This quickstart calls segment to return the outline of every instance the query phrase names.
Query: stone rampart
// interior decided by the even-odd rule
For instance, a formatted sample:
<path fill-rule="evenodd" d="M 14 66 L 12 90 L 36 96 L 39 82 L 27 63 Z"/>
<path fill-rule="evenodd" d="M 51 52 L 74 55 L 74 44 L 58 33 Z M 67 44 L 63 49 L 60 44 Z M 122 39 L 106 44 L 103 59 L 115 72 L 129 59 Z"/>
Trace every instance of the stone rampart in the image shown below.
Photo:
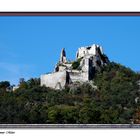
<path fill-rule="evenodd" d="M 66 71 L 62 71 L 60 72 L 56 72 L 54 73 L 41 75 L 41 86 L 45 85 L 46 87 L 50 87 L 56 89 L 60 89 L 64 88 L 66 84 L 67 72 Z"/>

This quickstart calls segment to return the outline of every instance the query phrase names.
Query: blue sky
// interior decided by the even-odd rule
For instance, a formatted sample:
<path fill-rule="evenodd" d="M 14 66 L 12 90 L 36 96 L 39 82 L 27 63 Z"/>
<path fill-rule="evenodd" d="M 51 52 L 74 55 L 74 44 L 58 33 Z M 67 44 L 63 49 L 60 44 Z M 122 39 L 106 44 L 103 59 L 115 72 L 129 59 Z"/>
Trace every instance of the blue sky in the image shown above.
<path fill-rule="evenodd" d="M 0 81 L 4 81 L 7 80 L 11 82 L 11 84 L 18 84 L 19 78 L 23 77 L 27 80 L 32 77 L 39 77 L 41 74 L 53 71 L 54 66 L 59 59 L 61 49 L 65 48 L 68 60 L 69 59 L 74 61 L 76 52 L 79 47 L 84 46 L 95 44 L 98 44 L 102 46 L 104 50 L 104 53 L 108 56 L 110 60 L 120 63 L 136 71 L 140 71 L 140 67 L 139 63 L 140 57 L 140 17 L 122 16 L 123 17 L 115 16 L 101 16 L 97 17 L 91 16 L 74 16 L 55 16 L 51 17 L 43 16 L 38 16 L 34 17 L 30 16 L 21 16 L 2 17 L 1 15 L 0 20 Z"/>

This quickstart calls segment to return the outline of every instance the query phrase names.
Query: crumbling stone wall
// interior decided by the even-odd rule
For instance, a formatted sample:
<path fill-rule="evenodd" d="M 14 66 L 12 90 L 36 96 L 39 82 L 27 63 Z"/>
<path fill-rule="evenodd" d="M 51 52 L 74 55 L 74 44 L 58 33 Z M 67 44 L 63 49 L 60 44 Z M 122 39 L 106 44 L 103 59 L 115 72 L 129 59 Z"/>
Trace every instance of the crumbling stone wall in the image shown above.
<path fill-rule="evenodd" d="M 87 55 L 97 55 L 98 51 L 98 48 L 102 54 L 103 52 L 103 50 L 101 46 L 93 44 L 92 46 L 83 47 L 79 48 L 76 54 L 76 57 L 77 59 L 83 57 Z"/>
<path fill-rule="evenodd" d="M 66 83 L 67 74 L 69 74 L 65 71 L 60 71 L 62 72 L 57 72 L 49 74 L 41 75 L 41 86 L 45 85 L 46 87 L 50 87 L 56 89 L 61 89 L 65 87 Z"/>

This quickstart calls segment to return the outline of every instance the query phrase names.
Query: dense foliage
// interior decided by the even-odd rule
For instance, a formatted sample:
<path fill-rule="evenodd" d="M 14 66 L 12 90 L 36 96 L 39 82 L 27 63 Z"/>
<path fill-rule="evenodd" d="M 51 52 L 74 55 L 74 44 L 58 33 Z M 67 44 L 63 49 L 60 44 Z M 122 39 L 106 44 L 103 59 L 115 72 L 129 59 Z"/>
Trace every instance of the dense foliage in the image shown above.
<path fill-rule="evenodd" d="M 132 120 L 135 124 L 140 122 L 140 109 L 139 94 L 137 82 L 140 78 L 140 75 L 134 72 L 130 69 L 123 66 L 115 63 L 111 63 L 106 66 L 99 72 L 98 71 L 96 75 L 93 83 L 98 87 L 94 88 L 91 83 L 85 83 L 78 86 L 68 87 L 62 90 L 55 90 L 48 88 L 44 87 L 40 87 L 39 79 L 31 79 L 27 81 L 21 80 L 20 84 L 18 89 L 14 91 L 9 91 L 5 90 L 10 86 L 7 82 L 0 82 L 0 123 L 22 124 L 26 123 L 27 124 L 34 123 L 38 124 L 51 123 L 55 124 L 58 123 L 64 124 L 68 123 L 72 124 L 83 124 L 87 123 L 92 124 L 99 124 L 132 123 Z"/>
<path fill-rule="evenodd" d="M 72 69 L 79 69 L 80 71 L 80 63 L 83 57 L 82 57 L 78 59 L 72 63 Z"/>

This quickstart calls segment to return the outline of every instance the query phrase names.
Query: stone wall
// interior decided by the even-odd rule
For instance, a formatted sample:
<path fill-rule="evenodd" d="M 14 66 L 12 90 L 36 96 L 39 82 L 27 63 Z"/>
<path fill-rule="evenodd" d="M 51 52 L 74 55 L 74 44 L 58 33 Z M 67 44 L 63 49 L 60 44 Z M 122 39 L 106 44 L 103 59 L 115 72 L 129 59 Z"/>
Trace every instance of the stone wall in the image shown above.
<path fill-rule="evenodd" d="M 73 71 L 67 71 L 53 72 L 55 73 L 41 75 L 41 86 L 43 86 L 44 84 L 44 86 L 56 89 L 61 89 L 65 88 L 65 85 L 69 83 L 73 83 L 78 81 L 79 82 L 84 82 L 88 81 L 88 76 L 87 72 L 82 72 L 75 70 L 71 70 Z"/>
<path fill-rule="evenodd" d="M 76 57 L 77 59 L 83 57 L 87 55 L 96 55 L 97 54 L 97 50 L 95 49 L 99 48 L 102 54 L 103 52 L 103 50 L 101 46 L 93 44 L 93 45 L 87 47 L 83 47 L 79 48 L 76 54 L 77 56 Z"/>
<path fill-rule="evenodd" d="M 54 73 L 41 75 L 41 86 L 45 85 L 46 87 L 50 87 L 56 89 L 61 89 L 65 87 L 66 83 L 67 79 L 66 81 L 67 76 L 67 72 L 66 71 L 62 71 L 60 72 L 56 72 Z"/>
<path fill-rule="evenodd" d="M 88 76 L 87 72 L 83 72 L 74 70 L 70 72 L 69 73 L 70 81 L 73 82 L 78 82 L 76 81 L 80 82 L 84 82 L 88 81 L 88 77 L 87 74 Z"/>

